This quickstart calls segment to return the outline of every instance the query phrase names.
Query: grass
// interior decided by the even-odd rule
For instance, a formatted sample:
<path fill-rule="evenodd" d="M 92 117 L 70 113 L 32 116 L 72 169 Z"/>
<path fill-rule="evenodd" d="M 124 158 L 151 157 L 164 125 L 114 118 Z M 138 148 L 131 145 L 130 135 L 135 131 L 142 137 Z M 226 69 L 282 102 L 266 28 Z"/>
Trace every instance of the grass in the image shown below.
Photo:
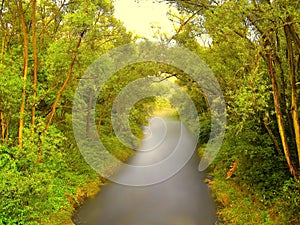
<path fill-rule="evenodd" d="M 253 196 L 249 196 L 247 192 L 242 190 L 240 186 L 238 186 L 232 181 L 221 178 L 215 178 L 211 185 L 213 196 L 217 200 L 218 216 L 223 223 L 221 224 L 244 225 L 251 225 L 258 224 L 271 225 L 276 224 L 271 221 L 269 214 L 269 210 L 260 202 Z"/>

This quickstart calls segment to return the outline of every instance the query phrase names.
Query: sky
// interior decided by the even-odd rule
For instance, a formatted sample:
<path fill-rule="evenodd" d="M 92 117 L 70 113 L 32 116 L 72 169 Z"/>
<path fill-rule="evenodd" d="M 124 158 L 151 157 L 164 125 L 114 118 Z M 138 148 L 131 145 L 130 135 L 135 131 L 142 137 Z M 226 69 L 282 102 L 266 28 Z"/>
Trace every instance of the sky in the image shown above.
<path fill-rule="evenodd" d="M 114 0 L 115 12 L 115 17 L 124 22 L 125 27 L 130 31 L 141 36 L 145 37 L 150 40 L 156 40 L 153 37 L 157 29 L 150 28 L 154 26 L 155 27 L 160 26 L 163 33 L 167 33 L 169 37 L 174 33 L 173 24 L 168 18 L 167 13 L 169 10 L 169 6 L 163 2 L 159 3 L 152 0 L 140 0 L 138 3 L 134 0 Z"/>

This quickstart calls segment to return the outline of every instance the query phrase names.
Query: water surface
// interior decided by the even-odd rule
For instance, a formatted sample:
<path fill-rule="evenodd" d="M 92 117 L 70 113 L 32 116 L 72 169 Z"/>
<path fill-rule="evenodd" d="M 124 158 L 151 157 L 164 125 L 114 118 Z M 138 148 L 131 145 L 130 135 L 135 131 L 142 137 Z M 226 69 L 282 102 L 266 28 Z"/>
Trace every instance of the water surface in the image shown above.
<path fill-rule="evenodd" d="M 111 183 L 104 187 L 95 198 L 86 202 L 83 206 L 79 208 L 73 220 L 76 225 L 213 225 L 216 221 L 216 211 L 207 186 L 203 181 L 205 174 L 201 173 L 197 170 L 199 161 L 198 156 L 195 153 L 182 169 L 173 176 L 166 180 L 157 184 L 140 187 L 135 187 L 122 185 L 115 183 Z M 130 164 L 142 166 L 141 165 L 145 166 L 165 160 L 172 154 L 176 146 L 180 146 L 180 150 L 185 155 L 185 150 L 194 146 L 195 141 L 190 133 L 182 126 L 180 122 L 168 121 L 164 123 L 160 119 L 151 120 L 150 126 L 145 128 L 145 138 L 136 155 L 131 159 Z M 124 177 L 132 176 L 131 171 L 123 170 L 117 176 Z M 144 177 L 157 176 L 157 171 L 146 175 Z"/>

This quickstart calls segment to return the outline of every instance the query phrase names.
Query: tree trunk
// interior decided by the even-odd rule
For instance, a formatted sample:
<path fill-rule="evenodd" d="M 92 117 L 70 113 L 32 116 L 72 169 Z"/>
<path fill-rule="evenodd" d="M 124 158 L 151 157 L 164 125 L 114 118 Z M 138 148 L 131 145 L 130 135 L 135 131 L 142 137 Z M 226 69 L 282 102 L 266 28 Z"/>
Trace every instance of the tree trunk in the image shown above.
<path fill-rule="evenodd" d="M 296 178 L 297 178 L 296 169 L 295 169 L 291 159 L 288 142 L 287 139 L 283 121 L 282 117 L 282 113 L 280 105 L 280 101 L 278 95 L 278 90 L 272 63 L 273 63 L 272 56 L 272 50 L 270 50 L 269 57 L 269 74 L 272 82 L 273 94 L 274 103 L 277 121 L 280 135 L 284 152 L 287 163 L 291 174 Z"/>
<path fill-rule="evenodd" d="M 94 92 L 92 88 L 90 88 L 89 97 L 88 105 L 88 109 L 86 123 L 86 136 L 87 138 L 90 137 L 90 130 L 91 114 L 93 100 Z"/>
<path fill-rule="evenodd" d="M 0 116 L 1 126 L 1 137 L 3 141 L 5 138 L 5 129 L 6 131 L 4 117 L 3 112 L 0 112 Z"/>
<path fill-rule="evenodd" d="M 266 129 L 273 143 L 278 154 L 279 155 L 283 156 L 281 155 L 283 155 L 279 144 L 276 138 L 276 137 L 272 131 L 272 130 L 268 125 L 267 119 L 265 118 L 263 118 L 263 122 Z"/>
<path fill-rule="evenodd" d="M 36 26 L 36 0 L 32 0 L 32 32 L 33 50 L 34 65 L 33 78 L 33 92 L 32 119 L 32 127 L 36 126 L 35 125 L 36 104 L 37 94 L 37 82 L 38 64 L 38 60 L 37 45 Z M 34 132 L 34 129 L 31 131 Z"/>
<path fill-rule="evenodd" d="M 300 165 L 300 134 L 299 121 L 298 108 L 297 99 L 296 78 L 295 68 L 296 69 L 294 58 L 294 53 L 292 39 L 292 35 L 289 31 L 289 28 L 286 26 L 284 27 L 287 45 L 287 51 L 289 66 L 289 71 L 291 86 L 291 96 L 292 100 L 291 107 L 292 117 L 294 130 L 296 147 L 297 149 L 298 159 L 299 167 Z"/>
<path fill-rule="evenodd" d="M 103 116 L 105 112 L 105 108 L 107 104 L 107 103 L 111 96 L 110 92 L 107 97 L 105 99 L 103 104 L 102 105 L 100 115 L 99 117 L 96 131 L 100 132 L 101 123 L 103 118 Z M 93 136 L 94 141 L 96 137 L 96 135 L 98 133 L 95 132 Z"/>
<path fill-rule="evenodd" d="M 74 54 L 70 64 L 69 70 L 66 78 L 62 86 L 59 90 L 57 94 L 56 98 L 52 106 L 52 109 L 49 115 L 48 120 L 45 127 L 44 134 L 45 135 L 47 131 L 55 113 L 57 106 L 58 103 L 60 99 L 62 93 L 66 87 L 68 83 L 72 73 L 75 62 L 77 56 L 78 50 L 81 44 L 81 42 L 87 29 L 85 29 L 81 34 L 77 44 L 75 48 Z"/>
<path fill-rule="evenodd" d="M 23 57 L 24 61 L 23 70 L 23 84 L 21 100 L 20 115 L 19 123 L 18 138 L 18 145 L 21 149 L 23 145 L 23 137 L 24 123 L 25 111 L 26 91 L 26 85 L 28 70 L 28 42 L 27 35 L 26 26 L 23 8 L 22 1 L 23 0 L 19 0 L 18 3 L 22 29 L 23 39 Z"/>
<path fill-rule="evenodd" d="M 2 35 L 1 46 L 1 56 L 0 61 L 2 61 L 4 56 L 5 48 L 5 36 L 3 35 L 4 33 L 2 30 L 3 34 L 2 32 L 3 37 Z"/>

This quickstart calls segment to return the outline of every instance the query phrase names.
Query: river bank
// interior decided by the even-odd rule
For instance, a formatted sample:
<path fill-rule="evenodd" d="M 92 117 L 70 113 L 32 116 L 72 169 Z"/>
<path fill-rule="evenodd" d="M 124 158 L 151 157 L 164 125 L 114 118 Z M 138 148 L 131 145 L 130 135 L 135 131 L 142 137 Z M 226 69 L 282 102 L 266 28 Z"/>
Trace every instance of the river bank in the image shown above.
<path fill-rule="evenodd" d="M 72 218 L 77 208 L 84 204 L 86 200 L 95 198 L 96 194 L 97 196 L 101 190 L 102 187 L 108 184 L 107 180 L 99 176 L 99 177 L 98 181 L 95 181 L 87 183 L 87 185 L 82 187 L 77 188 L 77 192 L 74 196 L 74 198 L 73 199 L 70 195 L 66 194 L 68 199 L 70 203 L 74 209 L 68 216 L 69 218 L 60 225 L 75 225 L 72 220 Z"/>

